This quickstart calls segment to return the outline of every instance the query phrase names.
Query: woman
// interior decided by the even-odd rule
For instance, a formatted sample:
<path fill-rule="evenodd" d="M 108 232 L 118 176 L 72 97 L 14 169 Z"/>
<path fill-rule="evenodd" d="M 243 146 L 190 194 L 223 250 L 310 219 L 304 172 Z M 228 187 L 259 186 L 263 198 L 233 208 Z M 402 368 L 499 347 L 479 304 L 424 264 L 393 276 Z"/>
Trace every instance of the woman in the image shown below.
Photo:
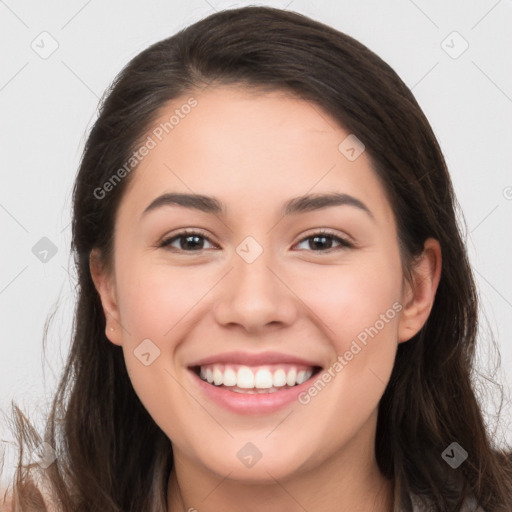
<path fill-rule="evenodd" d="M 155 511 L 287 510 L 404 511 L 512 511 L 512 456 L 492 448 L 470 380 L 476 339 L 477 295 L 465 248 L 456 222 L 452 184 L 442 154 L 426 118 L 409 90 L 389 66 L 356 40 L 298 14 L 265 7 L 249 7 L 216 13 L 137 55 L 115 80 L 88 139 L 74 189 L 73 246 L 78 271 L 79 293 L 71 352 L 49 417 L 40 469 L 46 502 L 58 510 Z M 44 501 L 23 471 L 20 459 L 15 510 L 31 510 L 29 500 Z M 18 438 L 28 425 L 17 410 Z M 33 431 L 32 448 L 42 442 Z"/>

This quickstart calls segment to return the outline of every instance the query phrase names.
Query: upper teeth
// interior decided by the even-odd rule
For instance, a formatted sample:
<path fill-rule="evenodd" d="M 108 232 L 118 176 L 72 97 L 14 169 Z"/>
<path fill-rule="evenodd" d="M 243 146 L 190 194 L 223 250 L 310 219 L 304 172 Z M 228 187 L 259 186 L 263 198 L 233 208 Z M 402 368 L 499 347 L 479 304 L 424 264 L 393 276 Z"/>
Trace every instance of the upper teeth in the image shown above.
<path fill-rule="evenodd" d="M 302 367 L 290 365 L 270 365 L 259 367 L 254 367 L 235 365 L 214 364 L 200 367 L 200 375 L 202 379 L 214 385 L 235 386 L 246 389 L 256 388 L 259 389 L 268 389 L 274 387 L 293 386 L 297 384 L 301 384 L 310 378 L 314 370 L 310 367 Z"/>

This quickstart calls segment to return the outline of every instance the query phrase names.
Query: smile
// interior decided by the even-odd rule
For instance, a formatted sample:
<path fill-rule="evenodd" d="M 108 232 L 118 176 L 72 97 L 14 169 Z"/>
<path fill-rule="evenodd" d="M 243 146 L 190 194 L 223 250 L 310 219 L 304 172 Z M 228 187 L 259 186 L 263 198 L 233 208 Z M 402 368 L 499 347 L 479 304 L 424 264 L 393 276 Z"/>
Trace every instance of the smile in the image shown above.
<path fill-rule="evenodd" d="M 195 367 L 194 371 L 204 381 L 215 386 L 234 392 L 251 394 L 274 393 L 284 389 L 292 388 L 305 382 L 320 369 L 316 367 L 290 364 L 283 364 L 265 365 L 254 367 L 244 365 L 228 364 L 210 364 Z"/>
<path fill-rule="evenodd" d="M 235 351 L 214 354 L 191 362 L 187 367 L 191 380 L 191 385 L 203 399 L 205 404 L 209 403 L 239 415 L 256 415 L 271 414 L 293 404 L 298 404 L 298 396 L 312 384 L 313 379 L 323 368 L 322 359 L 318 357 L 307 359 L 295 355 L 272 351 L 260 352 Z"/>

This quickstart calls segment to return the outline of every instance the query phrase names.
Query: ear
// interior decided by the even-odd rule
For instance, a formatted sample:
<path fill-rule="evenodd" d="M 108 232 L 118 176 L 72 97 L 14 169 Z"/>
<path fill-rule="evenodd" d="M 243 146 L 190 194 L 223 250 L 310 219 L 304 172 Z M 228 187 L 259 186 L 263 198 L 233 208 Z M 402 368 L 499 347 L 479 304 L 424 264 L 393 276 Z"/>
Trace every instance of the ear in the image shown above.
<path fill-rule="evenodd" d="M 91 276 L 97 291 L 100 297 L 106 321 L 105 333 L 107 338 L 113 343 L 117 345 L 122 345 L 121 327 L 120 318 L 117 302 L 115 284 L 113 273 L 107 271 L 103 263 L 100 253 L 98 249 L 93 249 L 90 254 L 89 259 L 89 265 Z"/>
<path fill-rule="evenodd" d="M 412 283 L 407 280 L 404 281 L 403 301 L 404 307 L 401 314 L 398 330 L 398 339 L 399 343 L 407 341 L 417 334 L 426 322 L 432 309 L 441 274 L 442 256 L 439 242 L 432 238 L 430 238 L 425 241 L 423 253 L 417 258 L 411 270 L 412 278 Z"/>

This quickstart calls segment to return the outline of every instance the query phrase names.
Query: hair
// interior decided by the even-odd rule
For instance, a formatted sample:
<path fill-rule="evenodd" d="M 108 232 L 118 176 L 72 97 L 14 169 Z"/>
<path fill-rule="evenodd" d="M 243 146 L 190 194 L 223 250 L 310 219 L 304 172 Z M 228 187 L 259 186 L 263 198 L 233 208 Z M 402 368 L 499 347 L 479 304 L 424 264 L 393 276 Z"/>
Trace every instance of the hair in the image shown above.
<path fill-rule="evenodd" d="M 73 191 L 72 250 L 77 272 L 77 297 L 70 350 L 45 425 L 44 440 L 55 449 L 58 458 L 44 471 L 23 462 L 23 444 L 32 449 L 44 441 L 17 406 L 12 407 L 19 455 L 13 490 L 15 511 L 46 510 L 32 472 L 40 471 L 55 504 L 61 511 L 166 511 L 166 487 L 173 464 L 172 442 L 156 424 L 137 397 L 126 370 L 122 349 L 106 339 L 104 311 L 90 274 L 89 259 L 92 249 L 98 249 L 106 267 L 112 269 L 113 234 L 117 209 L 134 172 L 126 176 L 100 200 L 94 192 L 126 164 L 167 103 L 211 86 L 234 85 L 260 92 L 284 92 L 317 105 L 364 143 L 372 168 L 383 185 L 394 214 L 404 274 L 409 275 L 429 236 L 439 241 L 443 259 L 441 278 L 430 315 L 422 329 L 408 342 L 399 345 L 391 378 L 379 403 L 375 450 L 379 470 L 393 483 L 395 510 L 412 512 L 411 496 L 417 496 L 437 512 L 457 511 L 469 494 L 488 512 L 512 510 L 512 454 L 496 446 L 486 427 L 472 381 L 474 371 L 478 313 L 477 291 L 456 213 L 457 203 L 445 160 L 432 129 L 412 93 L 390 66 L 360 42 L 328 26 L 297 13 L 266 7 L 253 6 L 217 12 L 146 48 L 126 65 L 106 92 L 85 145 Z M 440 454 L 455 440 L 470 453 L 459 469 L 451 469 Z"/>

